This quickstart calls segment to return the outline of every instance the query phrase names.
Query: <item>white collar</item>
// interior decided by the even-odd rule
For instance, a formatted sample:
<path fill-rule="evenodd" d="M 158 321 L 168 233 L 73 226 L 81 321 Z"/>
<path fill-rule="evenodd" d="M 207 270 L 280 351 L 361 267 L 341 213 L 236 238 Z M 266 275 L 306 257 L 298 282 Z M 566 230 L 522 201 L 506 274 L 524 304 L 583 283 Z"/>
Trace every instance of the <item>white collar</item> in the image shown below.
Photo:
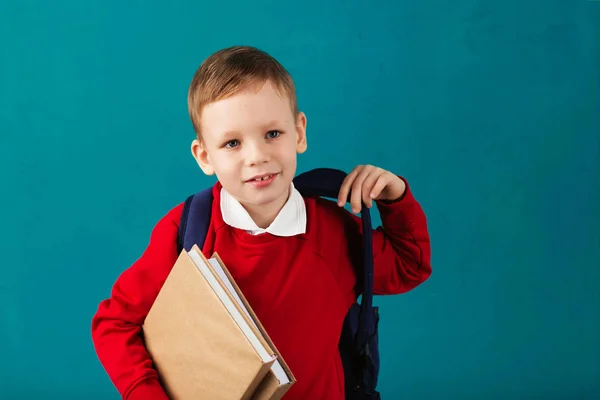
<path fill-rule="evenodd" d="M 220 199 L 220 208 L 224 222 L 232 227 L 245 230 L 252 234 L 269 233 L 278 236 L 292 236 L 305 233 L 306 229 L 306 211 L 304 199 L 292 182 L 290 190 L 290 195 L 284 206 L 271 224 L 265 229 L 259 228 L 242 205 L 228 192 L 223 188 L 221 188 Z"/>

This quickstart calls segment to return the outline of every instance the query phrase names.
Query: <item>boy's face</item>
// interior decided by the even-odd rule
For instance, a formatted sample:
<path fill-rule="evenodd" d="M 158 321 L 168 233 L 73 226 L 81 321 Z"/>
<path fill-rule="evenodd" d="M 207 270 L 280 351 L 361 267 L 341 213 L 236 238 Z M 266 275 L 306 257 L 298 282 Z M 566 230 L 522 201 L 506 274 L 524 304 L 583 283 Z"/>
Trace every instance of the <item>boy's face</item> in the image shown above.
<path fill-rule="evenodd" d="M 208 175 L 215 173 L 222 186 L 253 214 L 260 213 L 272 214 L 278 212 L 288 198 L 290 185 L 296 171 L 296 154 L 306 151 L 306 117 L 301 113 L 294 117 L 288 98 L 279 94 L 276 89 L 269 81 L 258 90 L 253 86 L 228 98 L 206 105 L 202 111 L 201 120 L 202 141 L 195 140 L 192 144 L 192 152 L 202 170 Z"/>

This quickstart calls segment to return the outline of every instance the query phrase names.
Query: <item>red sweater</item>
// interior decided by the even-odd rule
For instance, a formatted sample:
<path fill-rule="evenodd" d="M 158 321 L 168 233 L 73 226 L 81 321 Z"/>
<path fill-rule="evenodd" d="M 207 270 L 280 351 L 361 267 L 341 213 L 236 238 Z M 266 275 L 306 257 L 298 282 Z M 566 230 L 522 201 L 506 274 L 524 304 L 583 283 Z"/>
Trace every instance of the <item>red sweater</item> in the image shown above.
<path fill-rule="evenodd" d="M 284 399 L 344 400 L 343 371 L 338 349 L 338 343 L 343 321 L 349 308 L 356 301 L 354 263 L 360 262 L 361 232 L 361 219 L 326 199 L 306 199 L 307 229 L 305 234 L 289 237 L 277 237 L 267 233 L 255 236 L 224 224 L 219 205 L 220 183 L 214 186 L 214 198 L 211 223 L 203 251 L 207 257 L 218 252 L 297 379 Z M 140 336 L 141 325 L 177 257 L 176 236 L 182 210 L 181 203 L 159 221 L 152 232 L 149 244 L 141 257 L 117 279 L 109 299 L 101 302 L 92 323 L 92 335 L 97 354 L 108 375 L 123 398 L 130 400 L 162 400 L 168 398 L 161 386 L 155 369 Z M 379 294 L 397 294 L 409 291 L 425 281 L 431 274 L 429 238 L 425 215 L 407 185 L 406 192 L 402 199 L 391 203 L 377 202 L 383 226 L 373 232 L 374 262 L 374 293 Z"/>

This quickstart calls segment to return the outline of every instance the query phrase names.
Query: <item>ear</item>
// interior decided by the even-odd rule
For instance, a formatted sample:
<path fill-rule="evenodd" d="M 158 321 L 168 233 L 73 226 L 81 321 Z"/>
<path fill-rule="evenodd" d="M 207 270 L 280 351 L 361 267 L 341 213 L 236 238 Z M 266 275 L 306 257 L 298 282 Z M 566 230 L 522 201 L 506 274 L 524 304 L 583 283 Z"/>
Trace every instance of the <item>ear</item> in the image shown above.
<path fill-rule="evenodd" d="M 196 160 L 199 166 L 206 175 L 214 175 L 214 169 L 212 166 L 209 154 L 206 150 L 204 143 L 200 139 L 195 139 L 191 145 L 191 151 L 193 156 Z"/>
<path fill-rule="evenodd" d="M 303 112 L 299 112 L 296 119 L 296 130 L 297 138 L 296 147 L 297 153 L 301 154 L 305 152 L 307 148 L 306 132 L 307 120 L 306 116 Z"/>

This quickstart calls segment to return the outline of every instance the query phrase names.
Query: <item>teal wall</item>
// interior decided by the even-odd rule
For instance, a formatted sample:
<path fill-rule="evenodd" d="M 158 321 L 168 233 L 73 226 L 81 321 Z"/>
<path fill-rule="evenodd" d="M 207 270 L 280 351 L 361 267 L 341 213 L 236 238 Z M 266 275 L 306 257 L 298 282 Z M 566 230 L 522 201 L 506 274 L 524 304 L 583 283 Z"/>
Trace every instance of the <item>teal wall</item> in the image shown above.
<path fill-rule="evenodd" d="M 186 112 L 186 90 L 194 70 L 211 51 L 234 44 L 253 44 L 270 52 L 288 66 L 299 87 L 299 102 L 309 119 L 309 151 L 299 159 L 300 170 L 321 166 L 349 169 L 359 163 L 374 163 L 407 177 L 427 213 L 432 237 L 434 275 L 425 285 L 407 295 L 376 299 L 382 310 L 382 374 L 380 387 L 385 399 L 505 399 L 558 398 L 599 399 L 600 388 L 600 2 L 583 0 L 546 1 L 439 0 L 382 2 L 351 1 L 259 2 L 139 2 L 0 1 L 0 399 L 118 399 L 117 395 L 96 358 L 90 338 L 90 321 L 100 300 L 106 297 L 115 278 L 141 254 L 155 221 L 188 194 L 214 182 L 200 173 L 188 151 L 193 134 Z"/>

